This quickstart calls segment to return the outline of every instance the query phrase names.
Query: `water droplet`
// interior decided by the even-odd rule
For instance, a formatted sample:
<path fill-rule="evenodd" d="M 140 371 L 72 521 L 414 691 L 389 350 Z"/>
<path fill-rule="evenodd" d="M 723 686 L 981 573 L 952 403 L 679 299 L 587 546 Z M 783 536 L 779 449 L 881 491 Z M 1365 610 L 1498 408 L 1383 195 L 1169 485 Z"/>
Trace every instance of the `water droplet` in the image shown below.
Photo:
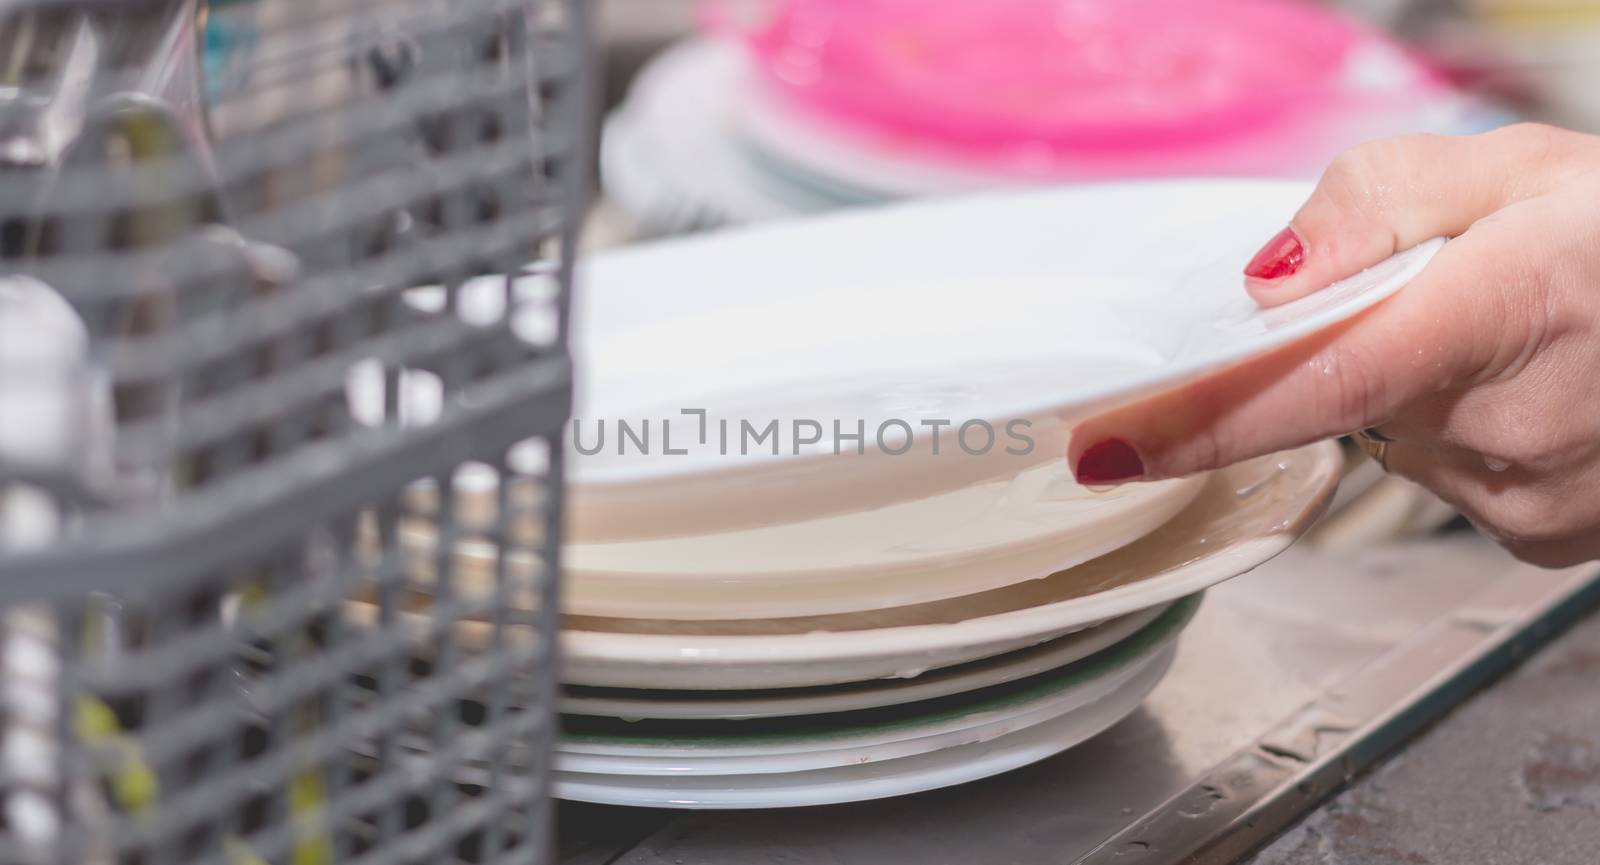
<path fill-rule="evenodd" d="M 1501 472 L 1505 471 L 1510 467 L 1510 463 L 1493 457 L 1485 456 L 1483 459 L 1484 465 L 1492 472 Z"/>
<path fill-rule="evenodd" d="M 1248 479 L 1234 488 L 1235 496 L 1241 499 L 1248 498 L 1271 484 L 1278 471 L 1268 471 Z"/>

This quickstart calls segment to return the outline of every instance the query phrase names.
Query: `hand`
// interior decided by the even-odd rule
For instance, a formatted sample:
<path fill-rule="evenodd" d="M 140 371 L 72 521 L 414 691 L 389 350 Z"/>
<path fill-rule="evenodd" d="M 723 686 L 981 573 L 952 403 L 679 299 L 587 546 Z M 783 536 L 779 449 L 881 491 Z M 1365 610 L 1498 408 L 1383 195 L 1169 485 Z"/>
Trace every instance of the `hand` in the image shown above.
<path fill-rule="evenodd" d="M 1185 475 L 1369 427 L 1391 438 L 1386 467 L 1431 489 L 1523 560 L 1554 567 L 1600 557 L 1600 138 L 1537 125 L 1519 125 L 1472 137 L 1414 136 L 1368 144 L 1339 156 L 1291 223 L 1246 268 L 1246 289 L 1262 305 L 1285 303 L 1436 235 L 1455 237 L 1402 292 L 1334 330 L 1200 381 L 1093 418 L 1074 430 L 1068 456 L 1082 482 L 1102 484 Z"/>

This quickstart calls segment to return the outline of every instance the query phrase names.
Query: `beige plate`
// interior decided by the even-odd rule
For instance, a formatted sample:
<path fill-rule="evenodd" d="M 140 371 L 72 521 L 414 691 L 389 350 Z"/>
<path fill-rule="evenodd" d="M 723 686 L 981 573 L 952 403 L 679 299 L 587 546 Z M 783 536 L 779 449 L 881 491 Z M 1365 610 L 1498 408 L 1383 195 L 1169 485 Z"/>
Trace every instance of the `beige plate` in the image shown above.
<path fill-rule="evenodd" d="M 815 686 L 900 677 L 1013 651 L 1197 592 L 1257 566 L 1287 548 L 1322 512 L 1337 485 L 1342 460 L 1336 443 L 1324 442 L 1247 462 L 1213 474 L 1198 497 L 1186 509 L 1152 533 L 1105 556 L 1045 578 L 954 599 L 869 612 L 767 620 L 686 621 L 568 617 L 562 637 L 562 680 L 568 684 L 667 690 L 726 690 Z M 493 630 L 489 623 L 465 622 L 456 631 L 464 646 L 487 642 Z M 350 602 L 346 611 L 355 624 L 376 622 L 378 610 L 370 603 Z M 425 626 L 426 616 L 402 614 Z"/>
<path fill-rule="evenodd" d="M 766 619 L 846 613 L 905 606 L 963 596 L 1049 575 L 1101 556 L 1154 530 L 1191 502 L 1205 484 L 1202 476 L 1094 492 L 1076 483 L 1066 462 L 1058 458 L 1008 478 L 890 506 L 776 526 L 683 537 L 599 544 L 566 544 L 562 550 L 563 610 L 572 614 L 634 619 Z M 432 581 L 437 553 L 435 522 L 437 498 L 430 485 L 420 485 L 408 491 L 409 516 L 401 520 L 400 539 L 407 552 L 410 577 L 423 586 Z M 489 540 L 468 536 L 454 545 L 453 568 L 458 592 L 492 592 L 498 546 Z M 455 478 L 455 516 L 461 525 L 494 525 L 497 479 L 485 468 Z M 507 554 L 507 569 L 517 575 L 537 574 L 535 544 L 518 544 Z M 513 481 L 513 507 L 531 491 Z M 515 528 L 531 539 L 530 528 L 521 520 Z"/>

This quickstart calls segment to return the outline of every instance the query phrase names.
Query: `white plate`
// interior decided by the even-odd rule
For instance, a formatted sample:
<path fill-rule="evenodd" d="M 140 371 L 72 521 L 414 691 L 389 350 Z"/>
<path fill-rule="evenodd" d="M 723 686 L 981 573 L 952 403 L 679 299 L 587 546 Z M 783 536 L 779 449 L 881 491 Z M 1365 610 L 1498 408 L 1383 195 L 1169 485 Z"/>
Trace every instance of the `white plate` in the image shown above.
<path fill-rule="evenodd" d="M 622 105 L 607 118 L 600 142 L 601 177 L 605 193 L 632 218 L 641 234 L 649 236 L 701 229 L 724 224 L 752 222 L 832 209 L 844 202 L 821 191 L 790 183 L 750 161 L 748 149 L 730 133 L 732 83 L 742 72 L 742 58 L 724 46 L 702 42 L 686 42 L 666 50 L 641 69 Z"/>
<path fill-rule="evenodd" d="M 1444 241 L 1429 241 L 1328 289 L 1272 310 L 1257 310 L 1241 288 L 1240 265 L 1291 216 L 1309 190 L 1304 184 L 1263 181 L 1196 181 L 1089 186 L 897 205 L 637 247 L 592 257 L 583 270 L 572 316 L 578 378 L 571 444 L 599 453 L 573 456 L 568 493 L 568 540 L 581 543 L 726 531 L 864 510 L 1012 476 L 1062 455 L 1069 427 L 1082 416 L 1273 349 L 1348 317 L 1395 292 L 1423 267 Z M 952 433 L 965 424 L 967 451 L 953 446 Z M 932 433 L 936 421 L 947 421 L 939 454 Z M 648 424 L 649 447 L 636 443 Z"/>
<path fill-rule="evenodd" d="M 569 617 L 562 638 L 564 683 L 646 689 L 707 690 L 800 687 L 915 676 L 925 671 L 1012 651 L 1191 594 L 1255 567 L 1285 549 L 1316 518 L 1331 497 L 1339 475 L 1342 455 L 1334 442 L 1325 442 L 1249 461 L 1213 474 L 1195 501 L 1156 531 L 1103 557 L 1045 578 L 951 600 L 861 613 L 773 620 L 681 621 Z M 463 623 L 463 640 L 486 640 L 488 625 Z M 356 605 L 350 611 L 364 620 L 375 619 L 373 608 Z"/>
<path fill-rule="evenodd" d="M 820 750 L 741 755 L 709 754 L 648 755 L 644 754 L 602 755 L 557 750 L 554 763 L 557 770 L 624 777 L 656 777 L 727 776 L 781 774 L 896 760 L 987 741 L 1041 724 L 1111 697 L 1130 680 L 1148 678 L 1158 680 L 1169 669 L 1174 650 L 1168 647 L 1105 679 L 1097 680 L 1058 698 L 1042 698 L 1023 708 L 993 712 L 989 720 L 954 719 L 930 727 L 926 734 Z"/>
<path fill-rule="evenodd" d="M 790 772 L 894 759 L 991 739 L 1050 719 L 1106 698 L 1129 680 L 1170 660 L 1171 648 L 1195 608 L 1192 604 L 1175 609 L 1123 644 L 1069 666 L 1020 681 L 925 702 L 842 714 L 774 719 L 765 722 L 720 720 L 627 722 L 608 719 L 589 719 L 589 725 L 600 725 L 609 735 L 575 735 L 570 726 L 584 719 L 567 719 L 557 749 L 557 768 L 569 771 L 629 775 L 727 775 Z"/>
<path fill-rule="evenodd" d="M 748 719 L 820 714 L 890 706 L 964 693 L 1024 678 L 1076 662 L 1120 642 L 1155 620 L 1169 605 L 1143 610 L 1019 651 L 928 672 L 909 679 L 888 679 L 834 686 L 760 691 L 650 691 L 569 687 L 560 699 L 560 711 L 565 714 L 647 719 Z"/>
<path fill-rule="evenodd" d="M 1165 672 L 1164 663 L 1149 668 L 1106 697 L 1048 721 L 984 742 L 962 745 L 925 754 L 856 765 L 780 774 L 667 777 L 651 776 L 621 776 L 554 771 L 553 792 L 558 798 L 624 806 L 702 809 L 734 809 L 809 806 L 876 799 L 935 789 L 987 777 L 1042 760 L 1093 737 L 1137 709 Z"/>

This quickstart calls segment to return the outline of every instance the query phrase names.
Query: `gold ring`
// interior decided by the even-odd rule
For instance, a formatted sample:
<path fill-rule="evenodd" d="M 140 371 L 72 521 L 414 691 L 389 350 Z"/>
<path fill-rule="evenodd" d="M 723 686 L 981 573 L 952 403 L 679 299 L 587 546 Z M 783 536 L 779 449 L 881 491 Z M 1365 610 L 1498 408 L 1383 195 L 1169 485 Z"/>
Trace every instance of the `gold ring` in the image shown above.
<path fill-rule="evenodd" d="M 1386 472 L 1388 471 L 1387 460 L 1387 451 L 1392 439 L 1373 428 L 1361 429 L 1353 434 L 1358 446 Z"/>

